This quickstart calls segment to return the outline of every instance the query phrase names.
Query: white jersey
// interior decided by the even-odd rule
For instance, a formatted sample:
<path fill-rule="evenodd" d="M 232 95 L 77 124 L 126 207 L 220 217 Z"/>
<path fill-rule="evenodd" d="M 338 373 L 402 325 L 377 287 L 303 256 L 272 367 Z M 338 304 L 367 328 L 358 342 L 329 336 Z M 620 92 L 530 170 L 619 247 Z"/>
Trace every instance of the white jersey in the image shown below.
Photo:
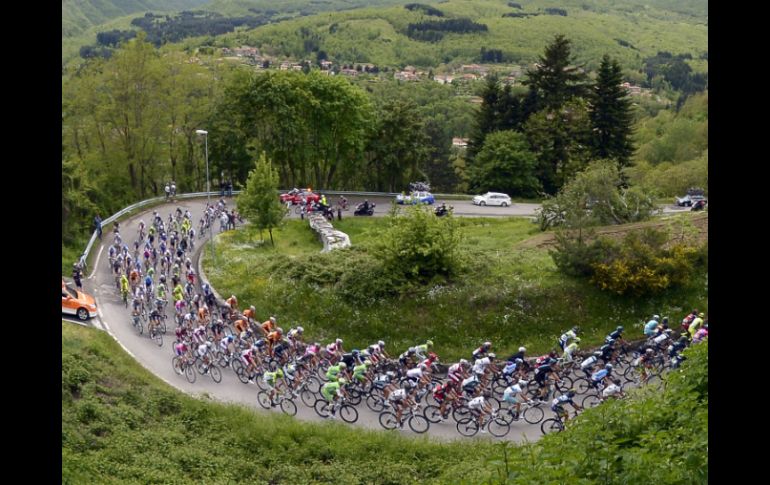
<path fill-rule="evenodd" d="M 406 397 L 406 390 L 404 389 L 399 389 L 397 390 L 392 392 L 389 397 L 389 400 L 395 401 L 403 399 Z"/>
<path fill-rule="evenodd" d="M 475 376 L 471 376 L 462 381 L 461 386 L 461 387 L 465 387 L 470 384 L 479 382 L 477 377 Z"/>
<path fill-rule="evenodd" d="M 652 340 L 658 345 L 664 342 L 668 339 L 668 335 L 664 333 L 656 337 Z"/>
<path fill-rule="evenodd" d="M 583 361 L 580 366 L 581 369 L 584 370 L 590 367 L 596 363 L 598 359 L 597 358 L 597 357 L 593 355 Z"/>
<path fill-rule="evenodd" d="M 484 404 L 485 399 L 482 395 L 471 400 L 468 404 L 469 409 L 477 409 L 481 408 Z"/>
<path fill-rule="evenodd" d="M 605 389 L 602 393 L 603 397 L 607 398 L 608 397 L 612 396 L 621 392 L 621 388 L 615 384 L 613 383 Z"/>
<path fill-rule="evenodd" d="M 198 354 L 200 357 L 204 357 L 207 354 L 208 350 L 208 346 L 204 343 L 199 346 L 197 350 Z"/>
<path fill-rule="evenodd" d="M 481 359 L 477 359 L 474 364 L 473 369 L 474 373 L 481 374 L 485 372 L 486 368 L 491 362 L 489 358 L 485 357 Z"/>
<path fill-rule="evenodd" d="M 518 394 L 522 392 L 522 390 L 518 383 L 517 384 L 510 386 L 504 390 L 504 399 L 508 399 L 514 397 Z"/>
<path fill-rule="evenodd" d="M 418 366 L 417 368 L 409 369 L 411 370 L 407 371 L 407 376 L 408 378 L 417 379 L 421 378 L 423 376 L 423 372 Z"/>

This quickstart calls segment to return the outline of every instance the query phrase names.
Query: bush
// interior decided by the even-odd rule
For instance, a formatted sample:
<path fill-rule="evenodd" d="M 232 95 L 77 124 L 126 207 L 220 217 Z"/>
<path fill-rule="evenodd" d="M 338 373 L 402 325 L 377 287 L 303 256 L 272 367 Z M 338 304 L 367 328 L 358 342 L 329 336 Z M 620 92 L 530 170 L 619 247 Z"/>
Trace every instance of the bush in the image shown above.
<path fill-rule="evenodd" d="M 407 209 L 404 215 L 390 218 L 388 228 L 383 235 L 381 244 L 376 247 L 382 255 L 385 267 L 391 277 L 397 279 L 404 278 L 424 284 L 433 282 L 436 278 L 449 277 L 458 273 L 460 269 L 460 260 L 458 248 L 460 241 L 460 234 L 457 223 L 452 216 L 436 217 L 430 209 L 416 206 Z"/>

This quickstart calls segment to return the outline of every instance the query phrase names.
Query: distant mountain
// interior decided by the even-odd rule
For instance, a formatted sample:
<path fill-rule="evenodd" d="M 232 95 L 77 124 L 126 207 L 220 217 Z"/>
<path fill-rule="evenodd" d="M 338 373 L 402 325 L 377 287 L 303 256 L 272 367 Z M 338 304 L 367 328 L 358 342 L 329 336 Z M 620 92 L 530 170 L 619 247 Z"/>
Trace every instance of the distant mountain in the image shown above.
<path fill-rule="evenodd" d="M 210 0 L 62 0 L 62 37 L 65 38 L 77 35 L 89 28 L 98 25 L 115 18 L 135 13 L 150 11 L 178 11 L 188 9 L 198 8 L 210 2 Z"/>

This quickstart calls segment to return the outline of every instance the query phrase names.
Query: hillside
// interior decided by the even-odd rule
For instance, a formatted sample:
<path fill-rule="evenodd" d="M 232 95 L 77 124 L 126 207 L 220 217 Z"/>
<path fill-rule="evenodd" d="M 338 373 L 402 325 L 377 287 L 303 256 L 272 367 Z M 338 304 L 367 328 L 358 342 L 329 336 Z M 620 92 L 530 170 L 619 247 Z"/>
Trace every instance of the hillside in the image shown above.
<path fill-rule="evenodd" d="M 62 38 L 71 37 L 82 33 L 92 27 L 97 26 L 115 18 L 140 12 L 153 11 L 175 11 L 196 8 L 205 5 L 210 0 L 62 0 Z"/>
<path fill-rule="evenodd" d="M 582 2 L 569 0 L 563 1 L 535 0 L 517 3 L 523 8 L 517 9 L 500 0 L 452 0 L 433 4 L 444 16 L 426 15 L 423 9 L 408 10 L 402 7 L 370 8 L 310 16 L 219 37 L 217 45 L 237 46 L 243 44 L 259 47 L 269 54 L 297 59 L 314 59 L 318 51 L 324 51 L 330 59 L 346 62 L 370 62 L 378 65 L 432 67 L 445 63 L 479 62 L 481 48 L 501 50 L 506 63 L 532 62 L 541 54 L 543 45 L 557 33 L 566 33 L 574 43 L 577 60 L 594 62 L 607 52 L 628 67 L 641 66 L 642 60 L 661 51 L 691 54 L 693 59 L 688 62 L 696 71 L 707 71 L 707 62 L 699 58 L 707 51 L 708 34 L 706 1 L 693 2 L 687 13 L 667 9 L 668 2 L 659 1 L 640 8 L 641 1 L 634 0 Z M 437 32 L 433 30 L 421 37 L 409 32 L 416 24 L 464 18 L 483 25 L 487 29 L 471 33 Z M 596 67 L 589 62 L 588 69 Z M 503 16 L 515 14 L 523 17 Z"/>

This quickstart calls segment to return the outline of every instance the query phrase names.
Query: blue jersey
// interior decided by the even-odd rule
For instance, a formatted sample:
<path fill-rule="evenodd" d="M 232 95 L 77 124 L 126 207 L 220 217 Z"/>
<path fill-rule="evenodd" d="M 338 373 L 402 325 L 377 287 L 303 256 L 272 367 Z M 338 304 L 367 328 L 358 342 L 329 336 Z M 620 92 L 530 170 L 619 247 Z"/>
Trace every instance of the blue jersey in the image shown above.
<path fill-rule="evenodd" d="M 644 328 L 644 334 L 650 336 L 654 334 L 654 331 L 658 324 L 658 322 L 654 320 L 649 320 L 651 321 L 647 322 Z"/>
<path fill-rule="evenodd" d="M 609 374 L 609 371 L 606 369 L 602 369 L 592 374 L 592 376 L 591 377 L 593 381 L 598 382 Z"/>

